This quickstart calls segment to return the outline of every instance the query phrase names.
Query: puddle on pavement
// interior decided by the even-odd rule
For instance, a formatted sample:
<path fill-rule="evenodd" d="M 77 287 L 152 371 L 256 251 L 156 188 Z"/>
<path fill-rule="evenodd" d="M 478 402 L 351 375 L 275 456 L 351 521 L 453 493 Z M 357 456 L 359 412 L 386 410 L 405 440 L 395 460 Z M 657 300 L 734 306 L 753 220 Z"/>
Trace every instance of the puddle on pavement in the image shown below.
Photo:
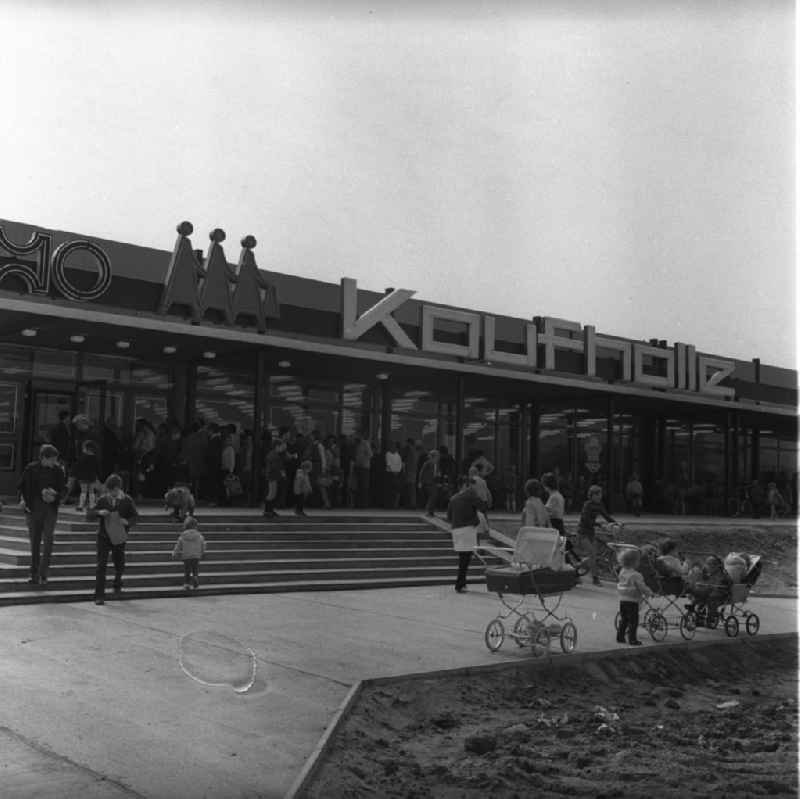
<path fill-rule="evenodd" d="M 254 685 L 256 674 L 256 657 L 253 651 L 235 639 L 215 631 L 207 630 L 190 633 L 180 639 L 178 647 L 179 666 L 187 676 L 205 686 L 216 687 L 229 686 L 238 693 L 245 693 Z"/>

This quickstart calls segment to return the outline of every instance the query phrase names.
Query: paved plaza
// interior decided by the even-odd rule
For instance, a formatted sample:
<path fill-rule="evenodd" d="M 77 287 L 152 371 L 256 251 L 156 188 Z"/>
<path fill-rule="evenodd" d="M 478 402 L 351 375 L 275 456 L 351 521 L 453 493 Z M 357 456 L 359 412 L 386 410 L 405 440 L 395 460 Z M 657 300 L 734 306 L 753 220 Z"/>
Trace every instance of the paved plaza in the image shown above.
<path fill-rule="evenodd" d="M 477 584 L 460 596 L 449 587 L 174 598 L 109 602 L 101 608 L 90 602 L 1 607 L 0 675 L 4 689 L 1 730 L 3 754 L 0 776 L 5 794 L 20 799 L 50 797 L 145 797 L 149 799 L 282 797 L 291 786 L 354 682 L 363 679 L 520 660 L 531 656 L 508 639 L 499 652 L 492 655 L 483 643 L 483 629 L 499 608 L 498 598 Z M 597 651 L 614 647 L 612 627 L 618 599 L 613 584 L 583 585 L 564 595 L 562 609 L 575 619 L 579 632 L 579 651 Z M 195 640 L 194 658 L 205 683 L 230 680 L 252 649 L 257 665 L 255 681 L 249 691 L 239 694 L 229 686 L 212 687 L 186 675 L 179 661 L 182 641 Z M 751 596 L 750 605 L 762 618 L 761 634 L 797 631 L 796 600 Z M 724 638 L 722 631 L 698 630 L 696 641 Z M 214 639 L 233 641 L 230 651 L 213 646 Z M 666 642 L 680 642 L 679 632 L 671 629 Z"/>

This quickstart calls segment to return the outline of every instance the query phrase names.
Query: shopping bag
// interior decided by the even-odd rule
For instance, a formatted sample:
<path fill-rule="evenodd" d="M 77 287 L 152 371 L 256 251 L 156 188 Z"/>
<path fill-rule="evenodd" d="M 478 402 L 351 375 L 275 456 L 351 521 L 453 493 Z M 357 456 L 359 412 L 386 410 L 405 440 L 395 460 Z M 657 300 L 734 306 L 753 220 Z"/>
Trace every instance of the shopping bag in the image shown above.
<path fill-rule="evenodd" d="M 240 496 L 244 493 L 240 478 L 236 475 L 227 475 L 224 480 L 225 491 L 228 498 L 232 498 Z"/>
<path fill-rule="evenodd" d="M 118 545 L 123 543 L 127 540 L 128 534 L 127 526 L 123 523 L 122 518 L 117 510 L 112 510 L 105 518 L 105 526 L 106 532 L 113 545 Z"/>

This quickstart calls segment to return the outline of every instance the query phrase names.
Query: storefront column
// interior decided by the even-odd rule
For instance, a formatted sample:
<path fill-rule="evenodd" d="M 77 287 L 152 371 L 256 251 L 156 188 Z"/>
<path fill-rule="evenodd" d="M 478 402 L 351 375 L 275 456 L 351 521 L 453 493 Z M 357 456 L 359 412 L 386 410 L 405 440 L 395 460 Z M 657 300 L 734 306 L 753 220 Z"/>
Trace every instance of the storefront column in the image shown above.
<path fill-rule="evenodd" d="M 522 484 L 530 477 L 539 473 L 539 426 L 540 414 L 538 402 L 534 401 L 530 403 L 528 415 L 529 421 L 530 435 L 528 453 L 528 466 L 527 471 L 523 473 L 524 477 Z"/>
<path fill-rule="evenodd" d="M 256 361 L 256 375 L 254 391 L 253 432 L 253 452 L 252 479 L 248 498 L 251 504 L 257 503 L 262 499 L 263 471 L 263 464 L 264 458 L 262 434 L 263 420 L 263 409 L 267 384 L 266 353 L 260 349 Z"/>
<path fill-rule="evenodd" d="M 752 436 L 751 453 L 752 451 L 751 466 L 750 481 L 757 480 L 759 479 L 760 471 L 760 428 L 758 425 L 754 425 L 752 429 Z"/>
<path fill-rule="evenodd" d="M 379 444 L 382 455 L 388 451 L 391 441 L 391 389 L 390 378 L 381 382 L 380 387 L 381 399 L 380 438 Z M 386 461 L 382 460 L 382 465 Z"/>
<path fill-rule="evenodd" d="M 606 486 L 605 497 L 609 511 L 613 513 L 614 498 L 615 488 L 614 484 L 615 464 L 614 441 L 614 412 L 615 406 L 613 397 L 609 397 L 607 404 L 607 423 L 606 446 L 607 457 L 606 472 Z M 624 484 L 621 489 L 624 491 Z"/>
<path fill-rule="evenodd" d="M 464 403 L 464 376 L 459 374 L 456 379 L 456 403 L 455 426 L 455 451 L 454 456 L 458 469 L 460 470 L 464 454 L 463 449 Z"/>
<path fill-rule="evenodd" d="M 196 415 L 197 374 L 196 364 L 190 363 L 185 365 L 184 371 L 186 378 L 185 386 L 184 411 L 185 424 L 190 425 L 195 421 Z"/>
<path fill-rule="evenodd" d="M 736 412 L 727 411 L 724 444 L 725 475 L 724 504 L 724 514 L 729 516 L 732 500 L 735 496 L 735 483 L 737 472 L 737 439 Z"/>
<path fill-rule="evenodd" d="M 174 418 L 183 430 L 192 419 L 189 402 L 190 386 L 195 378 L 193 365 L 183 364 L 173 369 L 173 386 L 168 398 L 167 412 L 169 417 Z"/>

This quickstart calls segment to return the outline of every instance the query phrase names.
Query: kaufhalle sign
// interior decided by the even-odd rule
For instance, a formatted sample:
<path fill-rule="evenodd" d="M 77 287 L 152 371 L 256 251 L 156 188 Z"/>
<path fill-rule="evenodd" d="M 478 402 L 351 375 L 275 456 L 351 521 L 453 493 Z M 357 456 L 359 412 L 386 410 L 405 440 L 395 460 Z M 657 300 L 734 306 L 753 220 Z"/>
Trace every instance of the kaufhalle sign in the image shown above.
<path fill-rule="evenodd" d="M 523 370 L 555 371 L 557 350 L 581 354 L 584 377 L 595 378 L 598 348 L 615 353 L 620 362 L 620 382 L 733 398 L 736 390 L 721 383 L 735 371 L 735 361 L 695 352 L 694 346 L 677 342 L 672 348 L 598 334 L 594 327 L 551 317 L 537 317 L 534 321 L 518 320 L 524 352 L 510 352 L 498 347 L 495 337 L 496 316 L 415 301 L 418 334 L 415 342 L 394 316 L 416 293 L 409 289 L 394 289 L 359 314 L 357 281 L 344 277 L 340 284 L 341 339 L 354 342 L 378 325 L 383 328 L 397 350 L 450 356 Z M 178 236 L 161 284 L 160 299 L 153 311 L 161 315 L 179 313 L 196 325 L 208 320 L 267 332 L 267 321 L 281 318 L 277 289 L 267 272 L 258 267 L 253 252 L 257 239 L 248 235 L 241 240 L 241 253 L 236 267 L 228 263 L 223 249 L 226 233 L 218 228 L 211 231 L 206 255 L 193 249 L 190 237 L 194 231 L 190 222 L 182 222 L 176 228 Z M 0 289 L 11 283 L 33 295 L 60 296 L 74 302 L 100 302 L 112 283 L 111 259 L 101 246 L 84 238 L 66 241 L 54 248 L 52 234 L 37 230 L 26 243 L 11 242 L 0 227 Z M 455 323 L 463 329 L 466 343 L 437 340 L 437 322 Z M 80 271 L 85 275 L 79 285 L 69 261 L 81 253 Z M 94 273 L 86 286 L 85 273 Z"/>

